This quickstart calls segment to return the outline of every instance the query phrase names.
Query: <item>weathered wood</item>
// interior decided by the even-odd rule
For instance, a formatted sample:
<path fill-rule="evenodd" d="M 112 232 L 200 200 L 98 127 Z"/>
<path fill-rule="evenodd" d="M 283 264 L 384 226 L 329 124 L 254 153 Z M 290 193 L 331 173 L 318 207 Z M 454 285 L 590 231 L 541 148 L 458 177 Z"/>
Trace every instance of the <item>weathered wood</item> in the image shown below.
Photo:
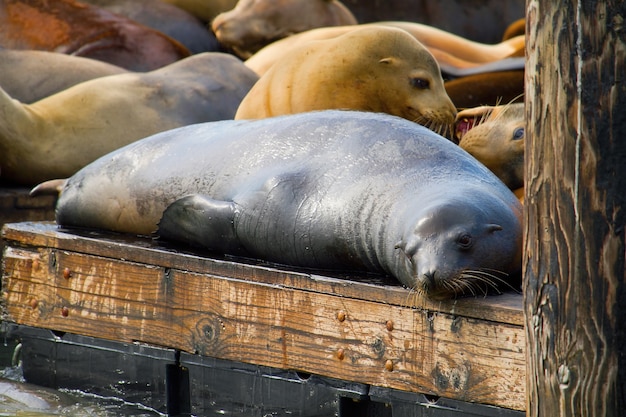
<path fill-rule="evenodd" d="M 7 319 L 26 325 L 126 342 L 137 341 L 225 359 L 285 369 L 292 369 L 346 380 L 521 410 L 525 407 L 524 328 L 517 321 L 512 302 L 495 302 L 500 296 L 441 303 L 441 309 L 411 306 L 411 293 L 399 286 L 374 284 L 288 271 L 273 267 L 244 264 L 228 260 L 208 259 L 154 247 L 150 241 L 125 242 L 110 234 L 97 239 L 63 233 L 51 224 L 13 224 L 5 226 L 3 236 L 8 239 L 3 280 L 4 297 Z M 520 299 L 520 295 L 513 294 L 502 298 Z M 459 309 L 468 312 L 470 316 L 458 314 Z M 505 304 L 501 315 L 499 304 Z"/>
<path fill-rule="evenodd" d="M 626 326 L 626 266 L 625 261 L 626 185 L 626 30 L 624 23 L 626 4 L 622 0 L 604 1 L 548 1 L 528 0 L 527 5 L 527 50 L 526 83 L 527 87 L 526 182 L 525 276 L 524 297 L 526 321 L 528 416 L 622 416 L 626 407 Z"/>
<path fill-rule="evenodd" d="M 179 248 L 170 249 L 158 245 L 152 240 L 123 235 L 90 231 L 82 234 L 62 232 L 51 222 L 24 222 L 7 225 L 2 231 L 2 237 L 6 240 L 18 245 L 45 247 L 90 254 L 98 256 L 116 258 L 148 264 L 239 279 L 251 280 L 281 286 L 305 289 L 309 291 L 334 294 L 400 306 L 427 309 L 457 315 L 519 326 L 524 324 L 521 294 L 508 293 L 495 297 L 489 297 L 477 303 L 475 299 L 470 298 L 448 301 L 432 301 L 417 297 L 400 286 L 396 281 L 373 275 L 333 275 L 329 274 L 320 275 L 320 271 L 306 271 L 296 272 L 292 269 L 263 263 L 253 260 L 230 257 L 223 258 L 198 256 Z M 358 287 L 353 283 L 359 282 Z"/>

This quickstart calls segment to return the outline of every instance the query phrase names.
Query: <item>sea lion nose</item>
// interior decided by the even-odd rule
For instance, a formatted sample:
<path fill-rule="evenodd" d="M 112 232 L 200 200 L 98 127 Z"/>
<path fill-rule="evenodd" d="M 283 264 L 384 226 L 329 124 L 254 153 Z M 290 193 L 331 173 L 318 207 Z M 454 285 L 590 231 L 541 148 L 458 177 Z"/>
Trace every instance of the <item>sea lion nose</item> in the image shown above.
<path fill-rule="evenodd" d="M 435 271 L 427 271 L 423 273 L 420 275 L 419 280 L 421 286 L 424 291 L 427 291 L 435 287 Z"/>

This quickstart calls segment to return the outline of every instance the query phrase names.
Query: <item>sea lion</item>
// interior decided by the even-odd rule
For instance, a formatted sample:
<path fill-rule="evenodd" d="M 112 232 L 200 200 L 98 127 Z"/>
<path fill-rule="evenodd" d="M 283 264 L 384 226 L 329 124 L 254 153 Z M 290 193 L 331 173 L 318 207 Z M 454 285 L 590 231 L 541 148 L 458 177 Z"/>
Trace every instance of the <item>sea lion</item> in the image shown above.
<path fill-rule="evenodd" d="M 238 254 L 301 267 L 341 270 L 367 270 L 390 274 L 410 289 L 436 299 L 476 293 L 518 279 L 521 266 L 522 218 L 520 202 L 496 176 L 458 146 L 428 129 L 398 117 L 380 113 L 328 110 L 256 120 L 204 123 L 163 132 L 127 146 L 98 159 L 67 180 L 59 198 L 56 213 L 57 224 L 65 228 L 91 228 L 146 235 L 156 230 L 161 239 L 196 245 L 220 253 Z"/>
<path fill-rule="evenodd" d="M 337 0 L 239 0 L 233 9 L 218 15 L 212 22 L 212 28 L 217 38 L 222 45 L 230 49 L 243 59 L 247 59 L 260 49 L 272 42 L 300 32 L 320 27 L 356 25 L 357 20 L 344 4 Z"/>
<path fill-rule="evenodd" d="M 520 18 L 511 23 L 505 30 L 501 40 L 505 41 L 520 35 L 525 35 L 526 29 L 525 31 L 526 22 L 526 18 Z"/>
<path fill-rule="evenodd" d="M 97 7 L 71 0 L 56 0 L 52 2 L 45 0 L 5 0 L 0 3 L 0 46 L 11 49 L 27 49 L 53 51 L 100 60 L 134 71 L 150 71 L 174 62 L 190 55 L 189 51 L 180 43 L 166 35 L 122 16 Z"/>
<path fill-rule="evenodd" d="M 97 60 L 54 52 L 30 50 L 12 50 L 0 48 L 0 85 L 8 95 L 24 103 L 32 103 L 84 81 L 110 75 L 128 72 L 126 69 Z"/>
<path fill-rule="evenodd" d="M 484 106 L 462 110 L 458 113 L 455 123 L 455 134 L 460 146 L 482 163 L 501 179 L 510 189 L 516 190 L 524 186 L 524 142 L 525 118 L 524 103 L 514 103 L 505 105 L 493 106 Z"/>
<path fill-rule="evenodd" d="M 192 56 L 155 71 L 144 73 L 129 72 L 86 81 L 29 105 L 13 99 L 0 88 L 0 180 L 29 186 L 50 179 L 67 177 L 98 157 L 129 143 L 158 132 L 188 124 L 225 119 L 232 119 L 241 100 L 258 78 L 234 56 L 221 53 L 205 53 Z"/>
<path fill-rule="evenodd" d="M 178 41 L 193 54 L 205 52 L 216 52 L 222 50 L 213 32 L 200 19 L 186 11 L 174 5 L 160 1 L 150 0 L 81 0 L 82 2 L 97 6 L 117 14 L 121 15 L 160 32 Z"/>
<path fill-rule="evenodd" d="M 397 20 L 427 24 L 472 40 L 485 43 L 491 43 L 499 41 L 509 22 L 519 18 L 525 16 L 525 2 L 518 0 L 436 0 L 389 0 L 383 1 L 343 0 L 361 23 L 381 21 Z"/>
<path fill-rule="evenodd" d="M 417 23 L 396 21 L 383 21 L 379 22 L 354 25 L 318 28 L 295 34 L 266 46 L 245 61 L 246 65 L 252 69 L 260 75 L 264 74 L 271 66 L 283 56 L 298 48 L 303 44 L 315 40 L 327 40 L 364 27 L 374 26 L 386 26 L 398 28 L 407 31 L 425 46 L 441 66 L 462 69 L 483 65 L 487 63 L 524 55 L 525 39 L 523 35 L 514 37 L 496 44 L 486 44 L 475 42 L 431 26 Z"/>
<path fill-rule="evenodd" d="M 324 109 L 349 109 L 388 113 L 438 129 L 453 122 L 457 110 L 445 91 L 439 68 L 434 58 L 417 40 L 403 30 L 380 26 L 370 26 L 357 29 L 332 39 L 309 42 L 280 59 L 271 69 L 260 78 L 243 100 L 234 119 L 254 119 Z"/>
<path fill-rule="evenodd" d="M 237 3 L 237 0 L 209 0 L 211 1 L 203 0 L 162 0 L 165 2 L 176 6 L 188 12 L 197 17 L 206 23 L 210 23 L 218 14 L 233 9 Z"/>

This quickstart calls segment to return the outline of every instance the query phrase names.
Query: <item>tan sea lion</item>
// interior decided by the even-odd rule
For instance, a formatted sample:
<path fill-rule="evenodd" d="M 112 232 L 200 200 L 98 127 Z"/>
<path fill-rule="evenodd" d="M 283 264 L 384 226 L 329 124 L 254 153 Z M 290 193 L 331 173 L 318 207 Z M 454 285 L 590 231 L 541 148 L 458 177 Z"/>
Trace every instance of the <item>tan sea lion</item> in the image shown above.
<path fill-rule="evenodd" d="M 279 60 L 254 86 L 242 102 L 236 114 L 235 119 L 255 119 L 325 109 L 347 109 L 386 113 L 394 115 L 435 128 L 451 124 L 457 111 L 445 91 L 439 68 L 434 58 L 418 41 L 403 30 L 380 26 L 367 26 L 332 39 L 309 42 Z"/>
<path fill-rule="evenodd" d="M 263 47 L 274 41 L 284 38 L 293 34 L 320 27 L 356 25 L 358 21 L 344 4 L 337 0 L 239 0 L 235 8 L 219 15 L 212 21 L 212 28 L 217 38 L 222 45 L 232 50 L 241 58 L 246 59 Z"/>
<path fill-rule="evenodd" d="M 495 174 L 513 191 L 523 187 L 524 183 L 524 140 L 525 120 L 524 103 L 514 103 L 509 105 L 491 106 L 483 106 L 460 111 L 457 115 L 455 123 L 455 134 L 460 146 L 482 163 Z"/>
<path fill-rule="evenodd" d="M 146 73 L 125 73 L 86 81 L 29 105 L 13 99 L 0 89 L 0 180 L 26 185 L 33 185 L 49 179 L 68 177 L 85 165 L 102 155 L 129 143 L 158 132 L 185 125 L 208 121 L 232 119 L 241 100 L 258 78 L 234 56 L 221 53 L 202 53 L 182 60 L 158 70 Z"/>
<path fill-rule="evenodd" d="M 24 103 L 32 103 L 84 81 L 105 76 L 128 72 L 126 69 L 97 60 L 54 52 L 31 50 L 12 50 L 0 48 L 0 85 L 8 95 Z"/>
<path fill-rule="evenodd" d="M 72 0 L 5 0 L 0 3 L 0 46 L 11 49 L 27 49 L 53 51 L 100 60 L 134 71 L 149 71 L 170 64 L 191 54 L 183 45 L 166 35 L 132 20 L 100 8 Z"/>
<path fill-rule="evenodd" d="M 523 36 L 517 36 L 497 44 L 486 44 L 472 41 L 457 35 L 426 25 L 417 23 L 393 21 L 385 21 L 358 25 L 319 28 L 296 34 L 272 43 L 260 50 L 244 62 L 260 76 L 279 59 L 293 49 L 312 40 L 330 39 L 360 28 L 375 25 L 389 26 L 403 29 L 412 35 L 426 47 L 437 60 L 439 64 L 461 69 L 473 67 L 515 56 L 523 55 L 525 41 Z"/>

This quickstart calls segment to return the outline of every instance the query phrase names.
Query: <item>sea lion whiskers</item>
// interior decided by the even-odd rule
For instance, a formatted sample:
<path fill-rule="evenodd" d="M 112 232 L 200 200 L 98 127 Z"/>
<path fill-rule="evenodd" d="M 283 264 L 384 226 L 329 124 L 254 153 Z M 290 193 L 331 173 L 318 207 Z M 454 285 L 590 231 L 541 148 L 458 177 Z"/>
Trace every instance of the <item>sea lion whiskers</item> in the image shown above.
<path fill-rule="evenodd" d="M 463 275 L 462 274 L 458 277 L 460 278 L 452 279 L 441 282 L 441 287 L 446 290 L 455 297 L 459 295 L 463 295 L 468 292 L 474 297 L 477 295 L 471 282 L 466 280 L 460 279 Z"/>
<path fill-rule="evenodd" d="M 491 270 L 484 268 L 486 269 L 475 269 L 463 271 L 457 279 L 449 281 L 458 284 L 464 283 L 463 284 L 471 293 L 474 297 L 479 289 L 485 297 L 489 294 L 491 290 L 495 291 L 498 295 L 502 293 L 499 285 L 503 284 L 510 289 L 517 292 L 517 290 L 509 283 L 504 279 L 495 274 L 506 276 L 510 275 L 502 271 L 495 270 Z"/>
<path fill-rule="evenodd" d="M 452 130 L 452 125 L 432 119 L 420 114 L 411 119 L 412 122 L 422 125 L 427 128 L 440 135 L 449 139 L 453 139 Z M 450 136 L 447 135 L 450 133 Z"/>

